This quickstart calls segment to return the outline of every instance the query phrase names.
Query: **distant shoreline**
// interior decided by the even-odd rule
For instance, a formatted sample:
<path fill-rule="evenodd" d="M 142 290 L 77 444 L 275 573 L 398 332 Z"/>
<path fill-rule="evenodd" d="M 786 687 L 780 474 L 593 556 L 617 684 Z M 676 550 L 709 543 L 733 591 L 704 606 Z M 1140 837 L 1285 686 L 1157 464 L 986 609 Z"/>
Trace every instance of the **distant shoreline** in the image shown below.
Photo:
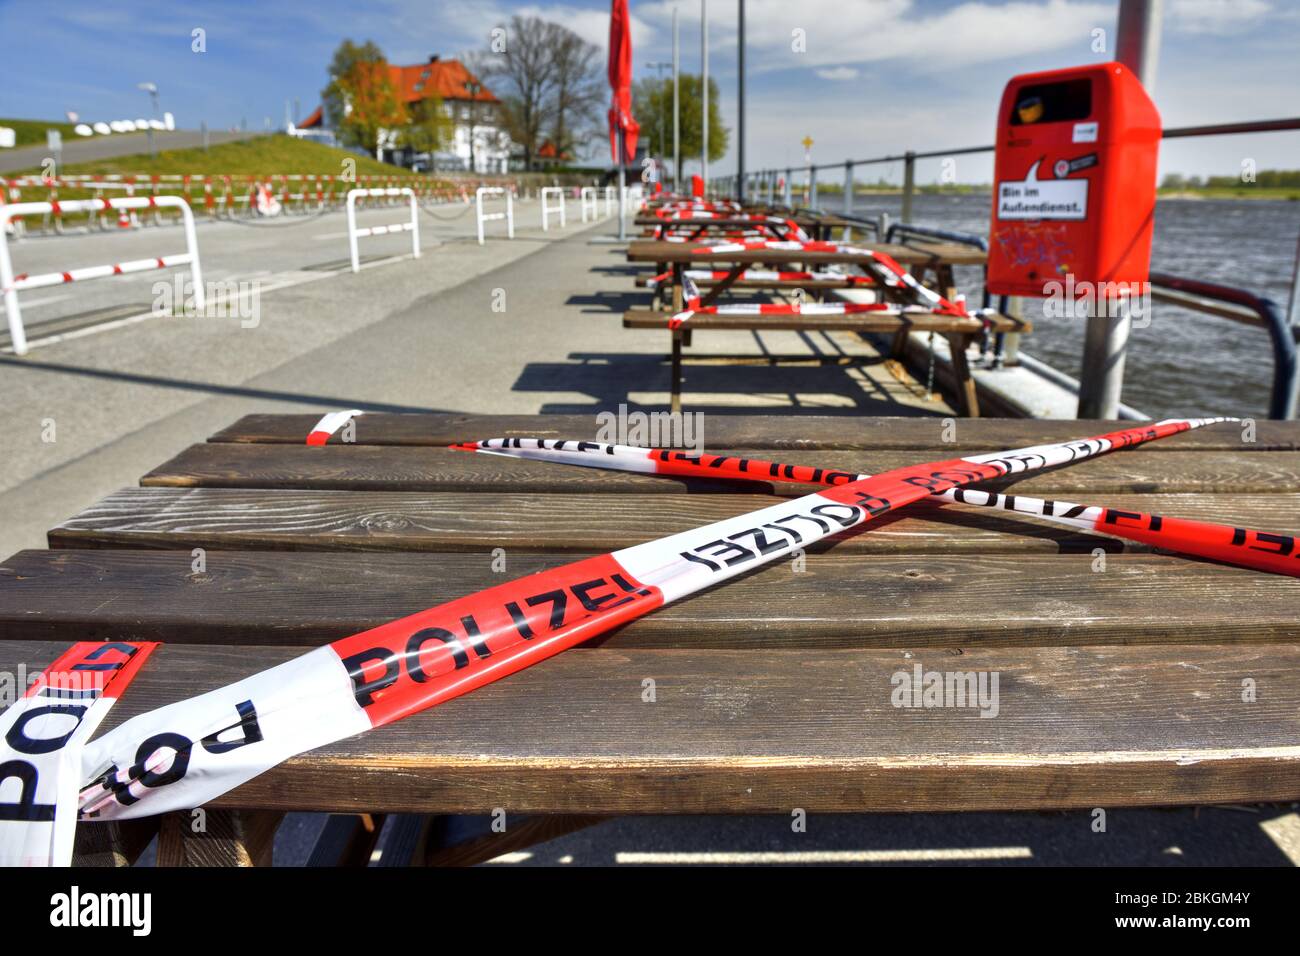
<path fill-rule="evenodd" d="M 1161 200 L 1191 200 L 1228 199 L 1300 201 L 1300 187 L 1243 187 L 1190 189 L 1157 189 L 1157 198 Z M 976 195 L 992 196 L 992 188 L 986 184 L 965 186 L 918 186 L 916 190 L 917 195 L 942 196 Z M 901 187 L 855 187 L 854 197 L 883 196 L 898 196 L 902 194 Z M 842 196 L 843 187 L 819 186 L 819 194 Z M 796 195 L 801 191 L 796 189 Z"/>

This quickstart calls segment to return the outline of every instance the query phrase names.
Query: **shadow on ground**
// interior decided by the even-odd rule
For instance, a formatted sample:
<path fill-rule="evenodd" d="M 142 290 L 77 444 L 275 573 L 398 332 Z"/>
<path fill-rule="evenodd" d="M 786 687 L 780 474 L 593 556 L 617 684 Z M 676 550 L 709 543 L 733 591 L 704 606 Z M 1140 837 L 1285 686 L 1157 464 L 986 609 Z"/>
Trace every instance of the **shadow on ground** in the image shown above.
<path fill-rule="evenodd" d="M 693 412 L 744 414 L 899 415 L 940 416 L 953 414 L 943 403 L 935 403 L 933 410 L 902 405 L 862 371 L 885 360 L 874 356 L 814 355 L 718 355 L 688 352 L 683 374 L 684 409 Z M 511 387 L 514 392 L 577 392 L 589 397 L 589 401 L 550 401 L 538 408 L 541 413 L 589 414 L 626 404 L 630 408 L 666 408 L 672 373 L 667 356 L 653 353 L 570 353 L 568 362 L 529 362 Z M 663 394 L 663 401 L 644 401 L 644 393 Z"/>

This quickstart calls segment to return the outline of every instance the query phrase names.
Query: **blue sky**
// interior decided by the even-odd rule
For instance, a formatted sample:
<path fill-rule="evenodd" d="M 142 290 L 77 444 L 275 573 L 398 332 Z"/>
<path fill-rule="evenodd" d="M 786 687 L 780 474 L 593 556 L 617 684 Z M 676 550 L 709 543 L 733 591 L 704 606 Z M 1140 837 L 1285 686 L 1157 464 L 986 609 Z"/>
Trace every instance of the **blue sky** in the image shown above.
<path fill-rule="evenodd" d="M 146 79 L 159 84 L 163 104 L 184 128 L 211 127 L 282 125 L 286 101 L 298 101 L 303 116 L 317 104 L 330 54 L 342 37 L 376 40 L 393 62 L 406 63 L 486 45 L 489 31 L 516 11 L 556 19 L 603 47 L 607 38 L 609 4 L 600 0 L 518 3 L 501 0 L 282 0 L 276 3 L 134 0 L 112 5 L 81 0 L 0 2 L 0 116 L 56 118 L 73 109 L 86 121 L 147 116 L 148 100 L 135 86 Z M 911 149 L 938 149 L 991 142 L 993 116 L 1001 89 L 1012 74 L 1113 58 L 1115 2 L 1108 0 L 749 0 L 747 6 L 749 68 L 747 166 L 800 164 L 803 136 L 814 137 L 814 160 L 826 163 Z M 1168 0 L 1155 96 L 1167 126 L 1295 115 L 1300 101 L 1300 5 L 1293 0 Z M 1300 167 L 1300 133 L 1172 141 L 1161 152 L 1164 171 L 1234 174 L 1247 156 L 1261 168 Z M 636 73 L 649 75 L 648 62 L 671 60 L 671 10 L 679 7 L 682 70 L 698 72 L 700 52 L 699 0 L 632 0 Z M 736 75 L 735 0 L 713 0 L 710 4 L 710 72 L 720 82 L 725 121 L 734 123 Z M 987 182 L 992 176 L 987 157 L 959 158 L 958 180 Z M 191 32 L 205 29 L 207 52 L 191 53 Z M 806 50 L 791 50 L 795 29 L 806 33 Z M 1097 29 L 1105 31 L 1106 53 L 1093 52 Z M 937 162 L 918 171 L 923 182 L 938 175 Z M 734 153 L 713 167 L 718 173 L 734 169 Z"/>

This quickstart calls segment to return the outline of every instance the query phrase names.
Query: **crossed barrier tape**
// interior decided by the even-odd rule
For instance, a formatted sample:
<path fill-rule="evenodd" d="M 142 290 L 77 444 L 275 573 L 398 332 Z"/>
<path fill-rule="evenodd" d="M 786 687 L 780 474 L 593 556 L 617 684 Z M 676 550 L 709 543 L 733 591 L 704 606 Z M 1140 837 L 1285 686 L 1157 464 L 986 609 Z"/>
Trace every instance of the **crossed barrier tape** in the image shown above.
<path fill-rule="evenodd" d="M 735 303 L 703 305 L 700 292 L 689 270 L 683 272 L 683 294 L 685 309 L 668 317 L 667 327 L 674 330 L 682 328 L 693 315 L 800 315 L 817 316 L 871 313 L 897 315 L 912 313 L 931 313 L 963 318 L 984 318 L 994 310 L 968 311 L 961 296 L 954 302 L 925 287 L 889 255 L 868 249 L 825 242 L 763 241 L 751 243 L 734 243 L 693 249 L 691 253 L 747 251 L 758 249 L 778 249 L 794 251 L 828 251 L 845 252 L 869 258 L 863 265 L 873 283 L 905 292 L 913 299 L 911 305 L 897 305 L 885 302 L 860 303 L 844 302 Z"/>
<path fill-rule="evenodd" d="M 1007 511 L 1081 530 L 1103 534 L 1189 556 L 1210 559 L 1251 569 L 1300 577 L 1300 555 L 1295 536 L 1106 507 L 954 487 L 935 494 L 936 500 Z M 602 469 L 698 478 L 758 480 L 834 486 L 862 480 L 871 476 L 825 467 L 786 464 L 758 459 L 555 439 L 507 438 L 483 440 L 458 446 L 461 450 Z M 1219 418 L 1203 420 L 1203 425 L 1238 419 Z"/>
<path fill-rule="evenodd" d="M 501 584 L 334 642 L 221 689 L 137 715 L 76 752 L 73 737 L 29 719 L 0 745 L 0 786 L 13 776 L 22 784 L 16 799 L 0 805 L 0 843 L 6 860 L 66 863 L 71 841 L 42 843 L 49 830 L 68 826 L 60 812 L 74 790 L 82 820 L 125 819 L 201 805 L 296 754 L 383 725 L 481 687 L 663 606 L 920 500 L 957 491 L 974 482 L 1080 461 L 1117 449 L 1132 447 L 1225 419 L 1172 420 L 1081 439 L 904 467 L 871 477 L 821 473 L 822 490 L 752 512 Z M 597 455 L 649 473 L 689 467 L 753 476 L 746 460 L 718 458 L 697 461 L 641 450 L 639 462 L 597 442 L 553 443 L 550 452 L 575 452 L 584 464 Z M 494 452 L 524 447 L 509 439 L 456 446 Z M 804 475 L 793 466 L 762 463 L 796 480 Z M 1113 524 L 1132 536 L 1131 520 L 1119 513 Z M 1270 537 L 1243 531 L 1244 542 L 1269 543 Z M 1171 519 L 1152 529 L 1148 516 L 1147 532 L 1170 534 Z"/>
<path fill-rule="evenodd" d="M 877 282 L 874 277 L 829 271 L 788 271 L 747 269 L 738 273 L 735 278 L 741 281 L 789 281 L 793 282 L 804 281 L 835 282 L 847 288 L 876 286 Z M 723 281 L 732 275 L 728 270 L 697 270 L 684 270 L 683 275 L 696 283 L 703 281 Z M 646 279 L 646 287 L 653 290 L 672 278 L 672 271 L 667 271 Z"/>

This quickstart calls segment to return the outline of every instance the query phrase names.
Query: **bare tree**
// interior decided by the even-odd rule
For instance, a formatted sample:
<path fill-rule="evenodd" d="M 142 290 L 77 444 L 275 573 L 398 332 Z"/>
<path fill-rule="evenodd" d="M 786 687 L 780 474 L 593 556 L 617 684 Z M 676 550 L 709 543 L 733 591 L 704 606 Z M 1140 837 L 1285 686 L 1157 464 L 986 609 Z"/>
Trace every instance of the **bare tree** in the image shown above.
<path fill-rule="evenodd" d="M 514 16 L 508 22 L 503 36 L 483 50 L 468 54 L 465 58 L 472 71 L 479 75 L 501 101 L 503 123 L 512 140 L 524 148 L 526 166 L 530 169 L 543 142 L 550 138 L 558 154 L 575 151 L 577 144 L 598 125 L 603 88 L 601 50 L 562 25 L 534 16 Z"/>
<path fill-rule="evenodd" d="M 502 102 L 502 117 L 512 140 L 524 147 L 526 165 L 530 168 L 547 128 L 551 124 L 556 77 L 552 62 L 559 26 L 535 16 L 522 17 L 514 14 L 509 21 L 499 51 L 493 48 L 473 53 L 467 57 L 472 71 L 482 78 Z"/>
<path fill-rule="evenodd" d="M 553 120 L 551 136 L 557 151 L 557 156 L 576 152 L 577 144 L 599 129 L 600 107 L 605 91 L 600 49 L 561 25 L 555 33 L 552 60 L 555 81 L 552 108 Z"/>

